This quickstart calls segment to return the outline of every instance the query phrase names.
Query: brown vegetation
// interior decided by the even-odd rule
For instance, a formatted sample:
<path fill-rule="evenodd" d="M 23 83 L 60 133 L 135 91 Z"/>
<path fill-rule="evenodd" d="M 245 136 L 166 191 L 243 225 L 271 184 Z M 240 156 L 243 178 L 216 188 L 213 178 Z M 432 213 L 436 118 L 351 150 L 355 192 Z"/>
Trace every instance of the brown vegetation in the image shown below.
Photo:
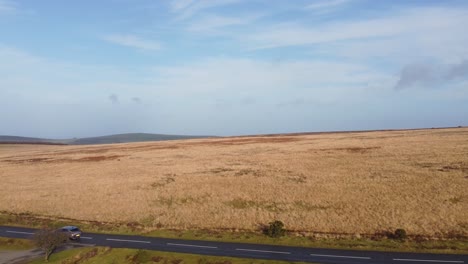
<path fill-rule="evenodd" d="M 242 229 L 257 230 L 259 226 L 275 219 L 281 220 L 289 230 L 328 233 L 371 234 L 403 228 L 411 235 L 438 236 L 468 235 L 468 128 L 324 134 L 309 134 L 201 139 L 175 141 L 86 146 L 0 145 L 0 210 L 15 213 L 28 212 L 37 215 L 106 222 L 126 222 L 144 226 L 148 230 L 155 228 L 194 229 Z"/>

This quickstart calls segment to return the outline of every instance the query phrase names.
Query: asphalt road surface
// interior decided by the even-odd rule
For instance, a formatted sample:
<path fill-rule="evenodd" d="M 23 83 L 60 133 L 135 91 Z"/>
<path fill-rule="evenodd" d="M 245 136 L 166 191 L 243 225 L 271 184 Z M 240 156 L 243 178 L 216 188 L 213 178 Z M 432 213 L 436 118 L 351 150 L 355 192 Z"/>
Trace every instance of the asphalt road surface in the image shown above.
<path fill-rule="evenodd" d="M 232 257 L 248 258 L 272 260 L 296 261 L 322 263 L 351 264 L 356 264 L 360 263 L 367 264 L 419 264 L 428 263 L 432 264 L 441 263 L 468 263 L 468 255 L 435 254 L 417 253 L 404 253 L 388 252 L 344 250 L 298 247 L 255 244 L 189 240 L 161 238 L 141 236 L 125 235 L 115 235 L 88 233 L 83 233 L 80 244 L 86 244 L 100 246 L 107 246 L 115 248 L 128 248 L 154 250 L 161 251 Z M 12 238 L 30 238 L 37 229 L 4 226 L 0 226 L 0 236 Z"/>

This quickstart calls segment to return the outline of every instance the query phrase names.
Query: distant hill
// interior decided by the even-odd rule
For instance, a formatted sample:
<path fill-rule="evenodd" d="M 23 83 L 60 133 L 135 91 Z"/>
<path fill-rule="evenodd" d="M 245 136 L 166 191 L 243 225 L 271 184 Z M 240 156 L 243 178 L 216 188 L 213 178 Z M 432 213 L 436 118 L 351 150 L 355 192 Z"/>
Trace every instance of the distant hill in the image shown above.
<path fill-rule="evenodd" d="M 136 133 L 130 133 L 126 134 L 120 134 L 105 136 L 97 137 L 81 138 L 74 141 L 70 144 L 80 145 L 87 144 L 103 144 L 122 143 L 134 142 L 157 141 L 172 140 L 185 139 L 202 138 L 206 138 L 209 136 L 195 136 L 173 135 L 158 134 Z"/>
<path fill-rule="evenodd" d="M 50 139 L 27 137 L 12 136 L 8 136 L 0 135 L 0 143 L 17 144 L 61 144 L 80 145 L 103 144 L 124 143 L 135 142 L 158 141 L 199 138 L 206 138 L 210 136 L 173 135 L 159 134 L 137 133 L 129 133 L 125 134 L 120 134 L 96 137 L 81 138 L 67 139 Z"/>
<path fill-rule="evenodd" d="M 74 140 L 68 139 L 61 140 L 53 139 L 36 138 L 30 137 L 10 136 L 0 135 L 0 144 L 67 144 Z"/>
<path fill-rule="evenodd" d="M 47 142 L 48 140 L 49 139 L 36 138 L 28 137 L 10 136 L 0 136 L 0 142 Z"/>

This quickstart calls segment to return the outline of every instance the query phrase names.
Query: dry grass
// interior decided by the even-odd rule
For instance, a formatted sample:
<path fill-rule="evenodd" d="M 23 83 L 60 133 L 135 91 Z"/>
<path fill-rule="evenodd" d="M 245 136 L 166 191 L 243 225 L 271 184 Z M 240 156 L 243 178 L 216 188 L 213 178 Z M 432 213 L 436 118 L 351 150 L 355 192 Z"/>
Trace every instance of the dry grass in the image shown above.
<path fill-rule="evenodd" d="M 274 219 L 281 219 L 289 230 L 331 233 L 368 234 L 404 227 L 410 234 L 434 236 L 468 235 L 468 128 L 453 129 L 332 134 L 204 139 L 178 141 L 92 146 L 2 145 L 0 149 L 0 210 L 17 213 L 29 212 L 34 214 L 83 220 L 118 222 L 140 222 L 150 229 L 158 227 L 181 229 L 256 229 Z"/>

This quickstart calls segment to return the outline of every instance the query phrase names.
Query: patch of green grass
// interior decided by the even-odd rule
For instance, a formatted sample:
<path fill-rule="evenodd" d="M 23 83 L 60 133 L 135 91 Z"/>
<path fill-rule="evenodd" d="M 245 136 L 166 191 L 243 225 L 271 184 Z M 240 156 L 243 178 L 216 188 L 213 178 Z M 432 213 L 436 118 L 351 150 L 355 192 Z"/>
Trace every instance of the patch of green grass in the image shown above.
<path fill-rule="evenodd" d="M 128 249 L 114 249 L 106 247 L 95 247 L 91 248 L 81 248 L 64 251 L 54 254 L 52 254 L 48 263 L 55 263 L 66 264 L 70 263 L 91 264 L 111 263 L 118 264 L 143 263 L 186 264 L 263 264 L 283 264 L 292 263 L 292 262 L 280 261 L 261 260 L 226 257 L 216 257 L 191 254 L 162 252 L 146 250 Z M 30 263 L 36 264 L 44 263 L 43 259 L 38 259 Z M 300 264 L 300 262 L 294 262 L 295 263 Z"/>
<path fill-rule="evenodd" d="M 11 214 L 4 212 L 0 212 L 0 225 L 20 226 L 40 228 L 44 226 L 54 227 L 58 227 L 71 224 L 80 226 L 80 228 L 86 232 L 132 235 L 141 235 L 153 237 L 176 238 L 192 240 L 204 240 L 228 242 L 251 243 L 323 248 L 366 250 L 407 252 L 417 252 L 459 254 L 468 254 L 468 240 L 465 238 L 446 240 L 435 240 L 409 239 L 404 242 L 384 238 L 374 239 L 367 238 L 355 239 L 350 238 L 344 239 L 340 239 L 326 238 L 320 239 L 309 236 L 298 236 L 289 234 L 279 238 L 271 238 L 262 234 L 261 232 L 243 232 L 223 231 L 201 230 L 172 230 L 162 229 L 153 223 L 152 219 L 142 219 L 142 223 L 135 222 L 127 223 L 114 223 L 90 222 L 62 219 L 41 218 L 28 213 L 22 214 Z M 157 230 L 148 231 L 155 228 Z"/>
<path fill-rule="evenodd" d="M 34 248 L 33 244 L 30 240 L 24 239 L 17 239 L 0 237 L 0 250 L 26 250 Z"/>

